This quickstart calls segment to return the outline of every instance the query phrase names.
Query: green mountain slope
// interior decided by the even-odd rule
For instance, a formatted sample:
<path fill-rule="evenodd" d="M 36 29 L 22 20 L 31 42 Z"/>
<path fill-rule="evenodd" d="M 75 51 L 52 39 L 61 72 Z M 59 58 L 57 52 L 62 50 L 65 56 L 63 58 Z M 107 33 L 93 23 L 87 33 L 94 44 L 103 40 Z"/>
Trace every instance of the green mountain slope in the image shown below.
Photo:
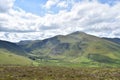
<path fill-rule="evenodd" d="M 20 55 L 25 55 L 23 56 L 27 55 L 26 51 L 19 46 L 15 43 L 10 42 L 6 41 L 0 40 L 0 49 L 5 49 L 15 54 Z"/>
<path fill-rule="evenodd" d="M 26 56 L 26 52 L 20 47 L 14 43 L 9 42 L 5 41 L 2 41 L 1 39 L 0 44 L 0 65 L 31 65 L 35 62 L 31 60 L 26 57 L 23 57 Z M 24 56 L 20 56 L 23 55 L 24 55 Z"/>
<path fill-rule="evenodd" d="M 88 66 L 101 66 L 102 63 L 102 66 L 120 66 L 120 62 L 119 64 L 120 58 L 120 45 L 105 39 L 104 39 L 90 35 L 87 34 L 82 32 L 75 32 L 64 36 L 60 35 L 54 37 L 39 41 L 40 40 L 35 41 L 31 41 L 31 43 L 21 44 L 19 42 L 19 45 L 23 45 L 21 47 L 25 48 L 27 51 L 31 53 L 30 56 L 31 56 L 30 58 L 34 59 L 57 60 L 59 62 L 76 63 L 78 64 L 79 62 L 79 66 L 83 66 L 81 65 Z"/>

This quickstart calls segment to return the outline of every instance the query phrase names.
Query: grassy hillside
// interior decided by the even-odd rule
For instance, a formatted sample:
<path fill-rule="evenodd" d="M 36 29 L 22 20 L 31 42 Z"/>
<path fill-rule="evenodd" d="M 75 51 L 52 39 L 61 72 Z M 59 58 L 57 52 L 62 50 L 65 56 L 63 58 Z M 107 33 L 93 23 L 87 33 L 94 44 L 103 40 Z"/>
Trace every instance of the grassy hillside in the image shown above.
<path fill-rule="evenodd" d="M 0 49 L 0 65 L 32 65 L 35 63 L 33 61 L 25 57 L 11 53 L 10 51 L 4 49 Z"/>
<path fill-rule="evenodd" d="M 64 36 L 60 35 L 54 37 L 39 41 L 33 41 L 30 43 L 24 45 L 21 44 L 25 49 L 31 53 L 30 55 L 31 57 L 29 58 L 40 61 L 41 64 L 44 63 L 43 61 L 48 61 L 48 65 L 50 61 L 51 62 L 53 63 L 56 62 L 58 63 L 54 63 L 58 65 L 59 64 L 63 65 L 68 63 L 69 64 L 75 63 L 78 64 L 79 62 L 79 66 L 112 66 L 120 66 L 120 62 L 119 64 L 120 58 L 120 45 L 105 39 L 100 38 L 95 36 L 89 35 L 85 33 L 81 32 L 76 32 Z M 46 65 L 47 62 L 45 62 Z"/>
<path fill-rule="evenodd" d="M 25 55 L 23 56 L 27 55 L 26 51 L 19 46 L 15 43 L 10 42 L 6 41 L 0 40 L 0 49 L 5 49 L 15 54 L 20 55 Z"/>
<path fill-rule="evenodd" d="M 31 60 L 27 58 L 27 54 L 26 51 L 19 46 L 14 43 L 9 42 L 0 40 L 0 65 L 34 65 L 34 61 Z"/>

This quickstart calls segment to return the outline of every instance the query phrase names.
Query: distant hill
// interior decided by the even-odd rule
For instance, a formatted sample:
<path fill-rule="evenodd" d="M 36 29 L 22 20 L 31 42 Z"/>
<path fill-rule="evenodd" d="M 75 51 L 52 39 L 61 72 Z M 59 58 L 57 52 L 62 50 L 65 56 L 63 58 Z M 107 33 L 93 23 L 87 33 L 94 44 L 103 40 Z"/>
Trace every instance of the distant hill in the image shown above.
<path fill-rule="evenodd" d="M 120 44 L 120 38 L 104 38 L 104 39 L 114 42 L 118 44 Z"/>
<path fill-rule="evenodd" d="M 10 42 L 6 41 L 0 40 L 0 49 L 5 49 L 11 52 L 12 53 L 19 55 L 26 55 L 27 54 L 25 50 L 21 47 L 19 46 L 15 43 Z"/>
<path fill-rule="evenodd" d="M 27 56 L 26 53 L 27 52 L 23 50 L 25 49 L 23 49 L 19 46 L 14 43 L 8 42 L 9 41 L 4 41 L 0 40 L 0 65 L 32 65 L 34 61 L 31 60 L 26 57 L 23 56 Z"/>
<path fill-rule="evenodd" d="M 23 48 L 28 52 L 31 53 L 32 58 L 40 59 L 41 57 L 41 56 L 46 59 L 47 58 L 51 60 L 51 59 L 55 59 L 60 61 L 65 62 L 79 63 L 80 67 L 81 65 L 94 66 L 120 66 L 120 62 L 119 64 L 120 58 L 120 45 L 113 41 L 110 41 L 106 39 L 101 38 L 87 34 L 83 32 L 75 32 L 64 36 L 63 35 L 59 35 L 54 37 L 43 40 L 29 41 L 28 43 L 27 41 L 23 43 L 23 42 L 18 43 L 18 45 L 19 45 Z M 38 57 L 35 57 L 36 56 Z"/>

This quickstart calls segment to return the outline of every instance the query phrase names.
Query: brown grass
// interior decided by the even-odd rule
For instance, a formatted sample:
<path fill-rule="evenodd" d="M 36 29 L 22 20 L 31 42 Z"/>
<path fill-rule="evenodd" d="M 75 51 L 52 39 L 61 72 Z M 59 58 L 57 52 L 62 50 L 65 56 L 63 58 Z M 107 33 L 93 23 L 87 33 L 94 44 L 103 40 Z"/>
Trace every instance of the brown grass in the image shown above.
<path fill-rule="evenodd" d="M 58 67 L 29 67 L 21 66 L 23 67 L 17 66 L 1 66 L 0 69 L 0 80 L 120 80 L 120 68 L 74 68 Z"/>

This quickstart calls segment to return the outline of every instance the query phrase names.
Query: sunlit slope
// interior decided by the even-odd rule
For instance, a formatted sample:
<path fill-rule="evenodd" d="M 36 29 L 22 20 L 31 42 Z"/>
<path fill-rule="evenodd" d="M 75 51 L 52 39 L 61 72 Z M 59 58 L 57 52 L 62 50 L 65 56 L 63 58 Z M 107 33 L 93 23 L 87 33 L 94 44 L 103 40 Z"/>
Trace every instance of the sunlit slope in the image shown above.
<path fill-rule="evenodd" d="M 26 52 L 20 47 L 14 43 L 9 42 L 5 41 L 0 41 L 0 65 L 33 65 L 33 62 L 35 62 L 31 60 L 26 57 L 24 56 L 26 56 Z"/>
<path fill-rule="evenodd" d="M 12 53 L 7 50 L 3 49 L 0 49 L 0 65 L 32 65 L 33 63 L 33 61 L 25 57 L 18 55 Z"/>

